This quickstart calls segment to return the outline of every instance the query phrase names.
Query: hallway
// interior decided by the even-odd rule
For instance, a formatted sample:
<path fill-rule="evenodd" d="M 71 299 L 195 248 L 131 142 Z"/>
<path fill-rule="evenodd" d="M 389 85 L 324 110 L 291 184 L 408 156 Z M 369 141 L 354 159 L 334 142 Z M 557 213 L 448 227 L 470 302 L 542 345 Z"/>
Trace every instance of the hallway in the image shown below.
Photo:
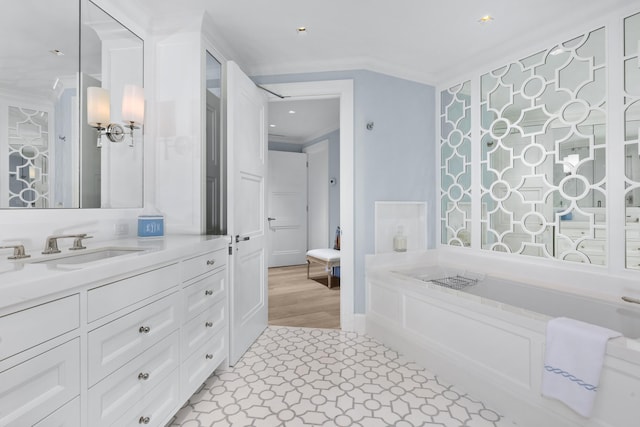
<path fill-rule="evenodd" d="M 328 290 L 326 273 L 323 266 L 312 264 L 310 272 L 310 277 L 319 279 L 307 279 L 307 265 L 269 268 L 269 325 L 340 329 L 340 283 L 339 278 L 332 278 L 332 288 Z"/>

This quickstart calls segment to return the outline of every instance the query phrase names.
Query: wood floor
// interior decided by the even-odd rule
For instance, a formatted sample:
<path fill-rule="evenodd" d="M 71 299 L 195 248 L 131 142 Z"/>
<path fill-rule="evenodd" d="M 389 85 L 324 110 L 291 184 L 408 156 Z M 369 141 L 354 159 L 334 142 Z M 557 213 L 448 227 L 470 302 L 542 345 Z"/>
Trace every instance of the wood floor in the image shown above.
<path fill-rule="evenodd" d="M 327 277 L 323 266 L 316 265 L 311 267 L 311 278 L 318 277 L 318 279 L 307 279 L 307 265 L 299 266 L 269 268 L 269 325 L 303 327 L 340 329 L 340 282 L 338 277 L 332 277 L 332 289 L 327 288 Z"/>

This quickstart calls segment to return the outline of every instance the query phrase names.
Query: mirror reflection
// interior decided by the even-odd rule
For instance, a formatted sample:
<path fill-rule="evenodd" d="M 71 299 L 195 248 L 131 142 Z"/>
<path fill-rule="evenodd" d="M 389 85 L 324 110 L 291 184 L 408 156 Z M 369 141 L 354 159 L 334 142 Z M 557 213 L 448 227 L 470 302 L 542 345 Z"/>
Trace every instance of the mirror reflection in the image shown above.
<path fill-rule="evenodd" d="M 206 194 L 205 198 L 206 214 L 206 233 L 213 235 L 226 234 L 226 198 L 224 180 L 225 153 L 222 145 L 221 106 L 221 80 L 222 68 L 221 64 L 211 53 L 207 52 L 206 57 L 205 81 L 206 113 L 206 142 L 205 146 L 206 158 Z"/>
<path fill-rule="evenodd" d="M 0 69 L 0 208 L 140 207 L 142 203 L 142 144 L 124 154 L 125 144 L 112 144 L 105 150 L 96 150 L 96 130 L 86 124 L 85 94 L 88 85 L 110 89 L 112 106 L 121 103 L 123 87 L 127 84 L 143 85 L 143 41 L 91 2 L 84 0 L 56 0 L 43 7 L 39 0 L 22 0 L 11 5 L 11 13 L 0 16 L 3 33 L 13 35 L 0 40 L 0 56 L 3 65 Z M 112 120 L 118 122 L 122 120 L 118 106 L 112 113 Z"/>
<path fill-rule="evenodd" d="M 640 139 L 639 135 L 640 125 L 640 57 L 639 53 L 640 29 L 640 13 L 627 17 L 624 21 L 624 86 L 625 104 L 624 108 L 625 178 L 626 254 L 626 268 L 640 269 L 640 154 L 639 149 Z"/>
<path fill-rule="evenodd" d="M 481 115 L 482 155 L 481 166 L 483 249 L 597 264 L 606 264 L 606 121 L 605 38 L 604 29 L 599 29 L 481 76 Z"/>
<path fill-rule="evenodd" d="M 89 1 L 87 6 L 82 8 L 80 82 L 82 94 L 81 107 L 79 164 L 80 208 L 125 208 L 142 206 L 143 156 L 142 133 L 140 129 L 128 129 L 125 125 L 132 122 L 131 126 L 139 127 L 143 119 L 142 113 L 128 113 L 125 99 L 129 88 L 141 88 L 143 84 L 143 43 L 141 39 L 105 12 Z"/>
<path fill-rule="evenodd" d="M 463 84 L 453 87 L 441 92 L 441 109 L 440 113 L 441 125 L 440 150 L 441 158 L 440 168 L 441 180 L 441 238 L 443 243 L 455 246 L 462 246 L 467 247 L 471 245 L 471 103 L 470 80 Z"/>

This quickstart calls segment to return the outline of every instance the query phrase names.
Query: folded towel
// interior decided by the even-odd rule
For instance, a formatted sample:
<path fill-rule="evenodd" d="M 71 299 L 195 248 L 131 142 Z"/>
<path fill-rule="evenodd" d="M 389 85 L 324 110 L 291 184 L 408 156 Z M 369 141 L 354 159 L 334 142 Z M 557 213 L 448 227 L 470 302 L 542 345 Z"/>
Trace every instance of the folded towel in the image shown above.
<path fill-rule="evenodd" d="M 542 395 L 560 400 L 580 415 L 587 417 L 591 415 L 605 355 L 607 342 L 611 338 L 621 336 L 621 333 L 606 328 L 567 318 L 557 318 L 548 322 L 546 334 L 546 350 L 542 383 Z"/>

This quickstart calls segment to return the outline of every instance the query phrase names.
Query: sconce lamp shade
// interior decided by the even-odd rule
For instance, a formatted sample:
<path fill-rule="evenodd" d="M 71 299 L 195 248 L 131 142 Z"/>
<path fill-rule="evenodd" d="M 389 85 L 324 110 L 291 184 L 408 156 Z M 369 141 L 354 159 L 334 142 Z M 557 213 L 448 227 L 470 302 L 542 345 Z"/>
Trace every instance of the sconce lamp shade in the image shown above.
<path fill-rule="evenodd" d="M 87 87 L 87 121 L 91 126 L 95 127 L 99 124 L 105 125 L 110 123 L 110 96 L 108 90 L 98 87 Z"/>
<path fill-rule="evenodd" d="M 122 107 L 122 118 L 125 123 L 129 123 L 142 124 L 144 121 L 144 88 L 134 85 L 125 85 L 124 89 Z"/>

